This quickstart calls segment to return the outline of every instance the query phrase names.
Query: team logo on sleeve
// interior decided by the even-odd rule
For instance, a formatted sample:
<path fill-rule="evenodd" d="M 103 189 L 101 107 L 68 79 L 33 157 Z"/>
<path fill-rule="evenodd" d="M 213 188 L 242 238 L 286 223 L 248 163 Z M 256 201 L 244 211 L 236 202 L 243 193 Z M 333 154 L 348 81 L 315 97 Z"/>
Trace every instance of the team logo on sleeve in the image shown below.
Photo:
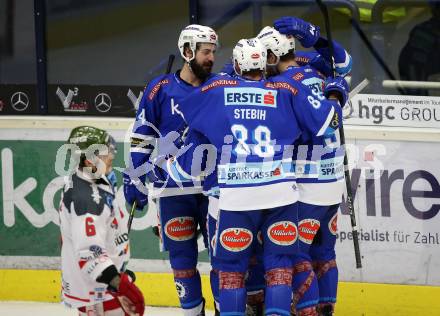
<path fill-rule="evenodd" d="M 332 235 L 336 235 L 337 233 L 337 219 L 338 215 L 336 212 L 329 222 L 328 225 L 329 230 Z"/>
<path fill-rule="evenodd" d="M 294 244 L 298 237 L 298 233 L 296 225 L 290 221 L 281 221 L 273 224 L 268 228 L 267 233 L 270 240 L 277 245 L 286 246 Z"/>
<path fill-rule="evenodd" d="M 165 225 L 165 234 L 171 239 L 175 241 L 184 241 L 192 239 L 195 235 L 195 223 L 193 217 L 179 217 L 169 220 Z"/>
<path fill-rule="evenodd" d="M 292 76 L 292 77 L 294 80 L 299 81 L 304 78 L 304 75 L 301 73 L 299 72 Z"/>
<path fill-rule="evenodd" d="M 253 235 L 251 231 L 247 229 L 243 228 L 230 228 L 221 232 L 220 237 L 220 242 L 223 247 L 228 250 L 232 252 L 238 252 L 247 249 L 251 244 L 253 240 Z"/>
<path fill-rule="evenodd" d="M 299 222 L 298 228 L 299 232 L 299 239 L 303 242 L 307 244 L 312 244 L 314 238 L 320 226 L 320 222 L 318 220 L 312 219 L 308 218 L 310 219 L 305 219 Z"/>
<path fill-rule="evenodd" d="M 276 100 L 277 92 L 276 90 L 263 89 L 259 88 L 250 88 L 245 87 L 241 88 L 224 88 L 224 99 L 225 105 L 241 105 L 258 106 L 276 108 L 277 106 Z"/>
<path fill-rule="evenodd" d="M 188 293 L 188 291 L 187 289 L 182 282 L 178 281 L 175 281 L 176 290 L 179 298 L 182 299 L 186 297 Z"/>

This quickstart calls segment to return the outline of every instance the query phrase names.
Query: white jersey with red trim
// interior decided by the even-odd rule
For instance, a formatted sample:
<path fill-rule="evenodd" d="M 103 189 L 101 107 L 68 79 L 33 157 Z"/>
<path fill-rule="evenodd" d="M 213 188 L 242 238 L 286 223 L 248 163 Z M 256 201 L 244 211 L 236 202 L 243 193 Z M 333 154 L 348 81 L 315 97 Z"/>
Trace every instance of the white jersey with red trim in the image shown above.
<path fill-rule="evenodd" d="M 112 186 L 105 177 L 94 180 L 81 171 L 78 171 L 66 180 L 60 207 L 60 226 L 62 241 L 61 257 L 62 277 L 62 299 L 65 305 L 76 308 L 77 307 L 86 306 L 109 300 L 113 298 L 107 291 L 107 284 L 95 282 L 96 280 L 107 267 L 114 265 L 120 271 L 124 270 L 129 258 L 129 246 L 127 226 L 128 218 L 126 211 L 116 205 L 114 192 Z"/>

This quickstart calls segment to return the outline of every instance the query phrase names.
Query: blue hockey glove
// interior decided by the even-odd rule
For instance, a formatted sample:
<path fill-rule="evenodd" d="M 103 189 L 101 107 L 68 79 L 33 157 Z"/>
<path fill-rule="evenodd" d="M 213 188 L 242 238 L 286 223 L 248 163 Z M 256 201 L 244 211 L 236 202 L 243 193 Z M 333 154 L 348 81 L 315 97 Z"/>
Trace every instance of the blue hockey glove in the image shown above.
<path fill-rule="evenodd" d="M 313 46 L 318 40 L 320 36 L 320 28 L 299 18 L 293 17 L 282 17 L 274 21 L 274 26 L 280 33 L 288 35 L 293 35 L 300 42 L 303 47 L 308 48 Z"/>
<path fill-rule="evenodd" d="M 338 76 L 334 78 L 328 77 L 325 83 L 324 94 L 327 98 L 332 95 L 336 96 L 338 99 L 340 103 L 341 107 L 343 107 L 348 100 L 349 92 L 349 87 L 346 81 L 343 77 Z"/>
<path fill-rule="evenodd" d="M 167 173 L 164 169 L 165 167 L 166 169 L 166 156 L 161 155 L 156 157 L 155 157 L 151 163 L 152 164 L 150 169 L 147 173 L 147 177 L 150 182 L 161 183 L 166 183 L 169 177 Z"/>
<path fill-rule="evenodd" d="M 143 182 L 142 184 L 140 179 L 132 180 L 128 174 L 124 172 L 123 175 L 123 183 L 124 195 L 126 200 L 129 205 L 133 205 L 134 202 L 136 202 L 136 210 L 142 210 L 148 203 L 148 195 L 141 191 L 147 191 Z"/>

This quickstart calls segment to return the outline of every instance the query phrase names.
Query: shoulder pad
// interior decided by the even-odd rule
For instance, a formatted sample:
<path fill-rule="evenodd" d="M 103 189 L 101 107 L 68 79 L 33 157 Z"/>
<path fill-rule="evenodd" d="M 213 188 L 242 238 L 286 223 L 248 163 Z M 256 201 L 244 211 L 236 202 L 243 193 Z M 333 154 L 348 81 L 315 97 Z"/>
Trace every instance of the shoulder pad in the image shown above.
<path fill-rule="evenodd" d="M 267 82 L 265 85 L 266 87 L 274 89 L 288 90 L 289 91 L 293 94 L 296 95 L 298 94 L 298 89 L 297 89 L 290 84 L 291 83 L 280 81 L 276 81 L 278 82 Z"/>
<path fill-rule="evenodd" d="M 73 201 L 74 207 L 75 212 L 77 216 L 85 215 L 86 214 L 101 215 L 104 209 L 104 205 L 108 203 L 109 198 L 111 198 L 111 194 L 99 189 L 97 185 L 92 189 L 92 183 L 82 179 L 75 175 L 72 175 L 72 187 L 66 192 L 63 200 L 64 203 L 69 202 L 68 206 L 65 203 L 66 208 L 70 208 L 70 202 Z M 69 201 L 65 198 L 71 199 Z M 66 194 L 70 191 L 72 191 L 68 194 Z"/>
<path fill-rule="evenodd" d="M 211 89 L 212 89 L 225 86 L 234 86 L 238 85 L 238 81 L 232 78 L 230 75 L 226 74 L 222 74 L 221 76 L 217 76 L 209 83 L 208 83 L 201 88 L 201 92 L 205 92 Z"/>
<path fill-rule="evenodd" d="M 72 192 L 73 191 L 71 187 L 70 188 L 66 190 L 63 194 L 62 198 L 62 202 L 66 208 L 69 213 L 72 211 L 70 209 L 71 203 L 73 201 Z"/>
<path fill-rule="evenodd" d="M 170 83 L 170 79 L 168 75 L 163 75 L 153 79 L 147 86 L 145 89 L 145 93 L 146 93 L 148 97 L 147 97 L 149 101 L 152 101 L 155 97 L 161 88 L 161 87 Z"/>

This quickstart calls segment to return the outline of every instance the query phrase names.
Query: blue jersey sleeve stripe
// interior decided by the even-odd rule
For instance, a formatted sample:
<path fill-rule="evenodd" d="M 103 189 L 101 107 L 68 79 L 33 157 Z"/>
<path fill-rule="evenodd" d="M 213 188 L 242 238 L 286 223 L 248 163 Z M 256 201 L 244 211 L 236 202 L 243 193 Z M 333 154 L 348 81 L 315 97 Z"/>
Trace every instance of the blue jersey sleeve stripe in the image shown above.
<path fill-rule="evenodd" d="M 131 138 L 136 138 L 144 140 L 157 140 L 155 139 L 157 138 L 152 135 L 146 135 L 133 132 L 131 135 Z"/>
<path fill-rule="evenodd" d="M 153 151 L 153 149 L 149 149 L 137 147 L 133 147 L 131 148 L 130 149 L 130 153 L 138 153 L 151 154 Z"/>
<path fill-rule="evenodd" d="M 346 57 L 344 62 L 342 63 L 336 63 L 335 65 L 335 69 L 338 74 L 342 75 L 349 74 L 347 73 L 351 72 L 352 66 L 352 59 L 350 55 L 345 51 L 345 53 Z"/>
<path fill-rule="evenodd" d="M 171 161 L 173 160 L 169 159 L 166 164 L 166 169 L 173 181 L 178 182 L 190 182 L 194 179 L 192 177 L 181 169 L 177 161 L 178 160 Z"/>
<path fill-rule="evenodd" d="M 335 111 L 333 107 L 332 106 L 331 110 L 328 115 L 324 123 L 321 128 L 316 135 L 317 136 L 321 136 L 326 134 L 328 128 L 332 118 L 333 118 L 334 112 Z"/>

